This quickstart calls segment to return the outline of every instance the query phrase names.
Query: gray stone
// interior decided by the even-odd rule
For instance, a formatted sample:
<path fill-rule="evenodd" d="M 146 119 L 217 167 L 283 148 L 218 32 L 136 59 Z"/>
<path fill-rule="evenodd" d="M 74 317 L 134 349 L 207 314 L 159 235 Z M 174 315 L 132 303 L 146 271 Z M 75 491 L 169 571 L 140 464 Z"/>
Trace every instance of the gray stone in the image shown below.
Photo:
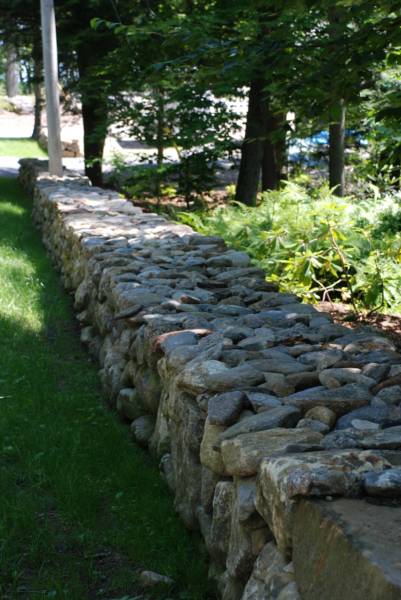
<path fill-rule="evenodd" d="M 299 364 L 295 359 L 293 359 L 289 356 L 282 354 L 282 357 L 275 359 L 264 359 L 256 361 L 252 361 L 253 364 L 258 366 L 263 372 L 271 374 L 272 373 L 280 373 L 286 375 L 302 372 L 306 370 L 304 365 Z"/>
<path fill-rule="evenodd" d="M 389 372 L 390 366 L 386 364 L 382 364 L 371 362 L 364 365 L 362 369 L 362 373 L 366 376 L 375 379 L 377 382 L 382 380 Z"/>
<path fill-rule="evenodd" d="M 253 478 L 250 479 L 238 479 L 235 484 L 234 501 L 233 500 L 230 529 L 230 533 L 226 563 L 227 570 L 230 576 L 242 582 L 247 580 L 252 570 L 253 565 L 260 551 L 266 542 L 271 536 L 264 522 L 256 512 L 254 504 L 255 492 L 255 482 Z"/>
<path fill-rule="evenodd" d="M 328 408 L 324 406 L 317 406 L 308 410 L 305 415 L 305 419 L 311 419 L 319 421 L 326 425 L 330 428 L 332 428 L 336 422 L 337 418 L 335 412 Z"/>
<path fill-rule="evenodd" d="M 253 351 L 257 351 L 262 350 L 268 348 L 273 345 L 275 340 L 275 336 L 273 332 L 271 332 L 270 335 L 260 335 L 248 337 L 242 340 L 238 343 L 238 347 L 246 350 Z"/>
<path fill-rule="evenodd" d="M 220 481 L 216 486 L 213 502 L 212 521 L 210 536 L 210 545 L 209 550 L 214 560 L 221 565 L 225 565 L 225 562 L 228 550 L 228 544 L 230 535 L 231 521 L 231 516 L 234 499 L 235 487 L 233 483 L 228 481 Z"/>
<path fill-rule="evenodd" d="M 395 351 L 395 345 L 387 338 L 373 334 L 372 331 L 368 333 L 354 333 L 336 340 L 336 342 L 343 345 L 345 352 L 351 353 L 368 352 L 376 350 L 386 350 Z"/>
<path fill-rule="evenodd" d="M 401 497 L 401 468 L 390 468 L 392 469 L 387 469 L 381 472 L 369 472 L 364 474 L 363 483 L 365 493 L 372 496 L 382 496 L 395 498 L 397 497 Z"/>
<path fill-rule="evenodd" d="M 282 589 L 277 598 L 277 600 L 301 600 L 296 583 L 293 581 L 286 586 Z"/>
<path fill-rule="evenodd" d="M 228 368 L 221 362 L 214 360 L 209 360 L 202 363 L 197 361 L 186 366 L 177 379 L 178 385 L 192 393 L 198 394 L 206 391 L 217 392 L 227 391 L 234 388 L 241 388 L 245 386 L 251 386 L 260 383 L 264 378 L 263 374 L 257 371 L 246 363 L 233 368 Z"/>
<path fill-rule="evenodd" d="M 221 475 L 226 475 L 226 471 L 220 451 L 215 449 L 219 442 L 219 437 L 226 429 L 226 427 L 218 424 L 212 424 L 207 417 L 205 424 L 203 436 L 200 448 L 200 458 L 201 464 L 209 469 L 214 473 Z"/>
<path fill-rule="evenodd" d="M 364 438 L 359 441 L 359 446 L 363 448 L 368 448 L 393 449 L 401 449 L 401 426 L 396 426 L 365 435 Z"/>
<path fill-rule="evenodd" d="M 324 350 L 313 352 L 309 352 L 305 354 L 300 356 L 298 360 L 301 364 L 310 366 L 315 370 L 320 371 L 324 370 L 331 366 L 336 364 L 342 359 L 343 355 L 341 351 L 332 349 L 334 350 Z"/>
<path fill-rule="evenodd" d="M 251 519 L 255 515 L 256 507 L 255 509 L 256 486 L 256 478 L 252 477 L 244 479 L 238 479 L 236 482 L 236 503 L 238 508 L 237 513 L 238 522 L 245 523 Z"/>
<path fill-rule="evenodd" d="M 137 444 L 143 447 L 147 447 L 152 436 L 155 426 L 155 421 L 153 417 L 149 415 L 144 415 L 139 417 L 132 422 L 130 427 L 132 435 Z"/>
<path fill-rule="evenodd" d="M 250 264 L 250 260 L 249 255 L 244 252 L 232 250 L 230 250 L 219 255 L 213 257 L 207 260 L 207 265 L 210 267 L 246 267 Z"/>
<path fill-rule="evenodd" d="M 195 346 L 198 340 L 196 334 L 190 331 L 179 331 L 175 332 L 171 332 L 161 335 L 160 346 L 165 353 L 169 354 L 171 351 L 180 346 Z"/>
<path fill-rule="evenodd" d="M 240 422 L 230 427 L 219 436 L 219 443 L 225 440 L 233 438 L 241 434 L 254 432 L 281 427 L 294 427 L 300 418 L 300 414 L 299 410 L 293 407 L 286 406 L 279 406 L 279 407 L 253 415 L 241 420 Z"/>
<path fill-rule="evenodd" d="M 175 494 L 176 488 L 176 484 L 174 466 L 172 460 L 171 454 L 167 453 L 161 458 L 159 466 L 161 473 L 167 484 L 171 492 Z"/>
<path fill-rule="evenodd" d="M 293 585 L 294 575 L 288 571 L 286 561 L 273 542 L 269 542 L 264 546 L 257 559 L 251 576 L 245 587 L 241 600 L 264 600 L 273 599 L 277 600 L 289 585 Z M 297 595 L 293 596 L 283 596 L 284 599 L 298 600 Z"/>
<path fill-rule="evenodd" d="M 390 367 L 389 376 L 390 377 L 394 377 L 398 375 L 401 375 L 401 365 L 397 364 L 399 365 L 393 365 Z"/>
<path fill-rule="evenodd" d="M 211 513 L 215 488 L 221 477 L 220 475 L 215 473 L 206 467 L 202 466 L 201 496 L 201 502 L 202 506 L 207 513 Z"/>
<path fill-rule="evenodd" d="M 376 380 L 361 374 L 361 370 L 356 368 L 333 368 L 323 370 L 319 375 L 320 383 L 330 389 L 341 387 L 340 386 L 347 383 L 355 383 L 370 388 L 376 385 Z"/>
<path fill-rule="evenodd" d="M 333 502 L 317 501 L 301 501 L 296 511 L 294 522 L 294 532 L 293 557 L 295 576 L 301 597 L 310 600 L 336 599 L 369 600 L 398 600 L 401 596 L 401 551 L 400 540 L 401 520 L 401 508 L 372 505 L 360 500 L 348 499 L 340 499 Z"/>
<path fill-rule="evenodd" d="M 213 311 L 215 315 L 230 316 L 241 316 L 246 315 L 252 312 L 252 310 L 248 308 L 237 305 L 230 305 L 221 303 L 215 307 Z"/>
<path fill-rule="evenodd" d="M 254 411 L 258 413 L 275 408 L 281 405 L 281 401 L 276 397 L 269 394 L 260 392 L 246 391 L 245 395 L 247 399 L 251 405 Z"/>
<path fill-rule="evenodd" d="M 294 385 L 290 383 L 286 376 L 280 373 L 265 373 L 265 382 L 258 387 L 260 387 L 275 394 L 280 397 L 284 397 L 289 395 L 293 393 L 295 389 Z"/>
<path fill-rule="evenodd" d="M 375 423 L 370 422 L 372 421 L 357 419 L 353 419 L 351 423 L 352 427 L 358 430 L 365 431 L 372 431 L 377 430 L 380 428 L 379 424 Z"/>
<path fill-rule="evenodd" d="M 223 425 L 227 426 L 233 424 L 238 419 L 243 407 L 243 400 L 244 396 L 243 392 L 237 391 L 232 391 L 217 395 L 211 398 L 208 403 L 208 417 L 211 424 Z"/>
<path fill-rule="evenodd" d="M 369 421 L 378 424 L 383 427 L 401 425 L 401 407 L 381 405 L 378 406 L 368 405 L 352 411 L 345 415 L 339 418 L 336 424 L 336 429 L 346 429 L 352 426 L 352 421 L 356 419 Z"/>
<path fill-rule="evenodd" d="M 318 344 L 299 343 L 292 346 L 286 346 L 282 349 L 291 356 L 295 358 L 308 353 L 311 352 L 319 351 L 322 347 Z"/>
<path fill-rule="evenodd" d="M 268 524 L 276 539 L 278 547 L 286 556 L 292 547 L 292 537 L 294 510 L 297 503 L 301 497 L 314 496 L 330 496 L 334 495 L 353 496 L 361 492 L 363 473 L 369 471 L 381 471 L 391 465 L 380 452 L 361 450 L 339 450 L 335 451 L 325 451 L 288 455 L 263 460 L 260 466 L 256 500 L 256 508 Z"/>
<path fill-rule="evenodd" d="M 345 327 L 338 324 L 329 323 L 319 327 L 318 329 L 314 330 L 317 334 L 311 334 L 306 336 L 305 339 L 309 340 L 312 343 L 324 342 L 328 342 L 337 338 L 345 332 L 349 331 L 349 329 Z"/>
<path fill-rule="evenodd" d="M 355 448 L 359 447 L 359 442 L 362 436 L 363 436 L 363 432 L 354 428 L 350 429 L 343 429 L 331 432 L 330 434 L 326 435 L 322 442 L 322 446 L 327 450 L 342 449 L 348 449 Z"/>
<path fill-rule="evenodd" d="M 145 588 L 149 588 L 161 585 L 168 586 L 172 587 L 175 583 L 173 579 L 167 576 L 151 571 L 142 571 L 139 576 L 139 583 Z"/>
<path fill-rule="evenodd" d="M 241 600 L 243 589 L 243 583 L 236 578 L 230 576 L 228 569 L 224 574 L 219 583 L 218 591 L 219 591 L 222 600 Z"/>
<path fill-rule="evenodd" d="M 307 446 L 319 444 L 322 439 L 322 435 L 309 429 L 297 429 L 276 428 L 272 429 L 239 435 L 237 437 L 223 441 L 221 445 L 221 453 L 226 472 L 227 474 L 242 477 L 247 477 L 256 474 L 260 464 L 263 459 L 269 456 L 277 454 L 284 454 L 288 452 L 293 452 L 294 446 L 298 444 Z"/>
<path fill-rule="evenodd" d="M 169 352 L 167 359 L 168 364 L 170 368 L 179 371 L 187 364 L 189 363 L 199 354 L 199 350 L 198 346 L 191 345 L 193 346 L 179 346 Z M 218 357 L 220 356 L 221 352 L 222 351 L 218 352 Z"/>
<path fill-rule="evenodd" d="M 354 355 L 354 359 L 364 363 L 376 363 L 381 364 L 388 363 L 385 365 L 389 368 L 391 364 L 399 364 L 401 361 L 401 354 L 397 352 L 390 350 L 371 350 L 373 351 L 368 351 L 357 354 Z"/>
<path fill-rule="evenodd" d="M 156 415 L 158 410 L 161 392 L 161 383 L 160 378 L 157 372 L 151 369 L 141 369 L 136 370 L 134 381 L 137 391 L 143 405 L 149 413 Z"/>
<path fill-rule="evenodd" d="M 304 418 L 298 422 L 296 428 L 307 429 L 324 434 L 328 433 L 330 430 L 329 426 L 322 422 L 317 420 Z"/>
<path fill-rule="evenodd" d="M 401 385 L 393 385 L 395 386 L 386 387 L 379 391 L 376 397 L 381 400 L 387 404 L 395 405 L 399 405 L 401 402 Z"/>
<path fill-rule="evenodd" d="M 145 414 L 147 412 L 144 408 L 143 403 L 140 396 L 138 392 L 135 388 L 124 388 L 118 393 L 116 404 L 116 408 L 119 414 L 124 418 L 131 421 Z"/>
<path fill-rule="evenodd" d="M 321 314 L 318 315 L 310 320 L 310 327 L 313 328 L 318 328 L 326 325 L 330 325 L 331 324 L 331 320 L 330 316 Z"/>
<path fill-rule="evenodd" d="M 304 411 L 317 406 L 324 406 L 333 410 L 337 415 L 341 415 L 351 410 L 369 403 L 372 397 L 368 390 L 364 387 L 356 384 L 348 384 L 342 387 L 331 390 L 322 387 L 318 387 L 296 393 L 284 398 L 283 403 L 295 406 Z"/>
<path fill-rule="evenodd" d="M 300 391 L 308 388 L 315 387 L 320 385 L 319 374 L 317 371 L 301 371 L 303 372 L 293 374 L 289 374 L 286 379 L 287 379 L 287 383 L 294 387 L 295 391 Z"/>
<path fill-rule="evenodd" d="M 223 363 L 216 360 L 207 360 L 201 364 L 199 361 L 191 362 L 185 366 L 183 370 L 178 377 L 177 380 L 178 385 L 192 393 L 197 394 L 205 392 L 208 390 L 208 382 L 211 376 L 215 374 L 225 373 L 229 370 Z"/>
<path fill-rule="evenodd" d="M 253 335 L 254 330 L 248 327 L 244 327 L 233 325 L 229 325 L 224 328 L 223 331 L 224 336 L 229 338 L 235 343 L 240 341 Z"/>
<path fill-rule="evenodd" d="M 231 367 L 235 367 L 248 360 L 256 358 L 258 353 L 252 351 L 242 350 L 238 348 L 232 348 L 234 349 L 223 350 L 221 357 L 221 361 L 225 363 L 226 366 Z"/>

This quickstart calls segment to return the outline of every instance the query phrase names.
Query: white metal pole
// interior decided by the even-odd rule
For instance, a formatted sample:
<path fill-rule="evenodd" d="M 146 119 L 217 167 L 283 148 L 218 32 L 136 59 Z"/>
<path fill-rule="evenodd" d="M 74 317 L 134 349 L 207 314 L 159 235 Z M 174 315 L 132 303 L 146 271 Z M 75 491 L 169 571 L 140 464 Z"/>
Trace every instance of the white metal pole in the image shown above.
<path fill-rule="evenodd" d="M 63 172 L 62 163 L 62 152 L 60 128 L 60 109 L 58 79 L 58 69 L 57 44 L 54 4 L 53 0 L 41 0 L 41 20 L 44 68 L 46 97 L 46 106 L 48 137 L 49 171 L 51 175 L 62 176 Z"/>

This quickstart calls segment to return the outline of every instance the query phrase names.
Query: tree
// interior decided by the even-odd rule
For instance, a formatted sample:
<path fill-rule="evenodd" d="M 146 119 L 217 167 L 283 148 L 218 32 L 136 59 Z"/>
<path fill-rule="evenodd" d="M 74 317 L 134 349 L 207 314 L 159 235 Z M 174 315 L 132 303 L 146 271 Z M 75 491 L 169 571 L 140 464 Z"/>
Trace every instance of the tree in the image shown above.
<path fill-rule="evenodd" d="M 15 97 L 18 93 L 18 60 L 16 50 L 14 46 L 10 42 L 6 47 L 6 93 L 8 97 Z"/>
<path fill-rule="evenodd" d="M 33 80 L 27 83 L 33 84 L 35 97 L 35 103 L 34 114 L 35 116 L 32 137 L 38 140 L 41 129 L 41 121 L 43 106 L 42 88 L 43 76 L 42 53 L 40 25 L 40 12 L 38 3 L 33 0 L 0 0 L 0 32 L 7 46 L 19 50 L 16 54 L 16 59 L 33 63 Z"/>

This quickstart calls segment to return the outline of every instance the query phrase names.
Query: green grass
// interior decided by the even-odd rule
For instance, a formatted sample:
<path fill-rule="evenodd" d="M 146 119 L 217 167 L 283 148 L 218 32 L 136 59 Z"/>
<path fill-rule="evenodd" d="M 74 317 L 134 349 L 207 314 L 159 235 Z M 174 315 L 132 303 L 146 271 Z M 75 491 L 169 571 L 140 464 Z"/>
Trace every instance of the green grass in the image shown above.
<path fill-rule="evenodd" d="M 202 599 L 214 597 L 207 589 L 207 565 L 196 538 L 190 536 L 173 511 L 172 500 L 151 457 L 131 443 L 127 429 L 105 407 L 97 375 L 97 368 L 80 345 L 69 298 L 61 288 L 59 280 L 43 250 L 39 236 L 30 223 L 30 200 L 23 194 L 16 180 L 0 178 L 0 491 L 0 596 L 2 600 L 20 598 L 77 600 L 130 598 L 137 597 L 136 569 L 152 569 L 172 577 L 178 583 L 174 589 L 163 592 L 163 598 Z"/>
<path fill-rule="evenodd" d="M 28 138 L 0 138 L 0 156 L 28 158 L 46 158 L 48 154 L 41 149 L 36 141 Z"/>

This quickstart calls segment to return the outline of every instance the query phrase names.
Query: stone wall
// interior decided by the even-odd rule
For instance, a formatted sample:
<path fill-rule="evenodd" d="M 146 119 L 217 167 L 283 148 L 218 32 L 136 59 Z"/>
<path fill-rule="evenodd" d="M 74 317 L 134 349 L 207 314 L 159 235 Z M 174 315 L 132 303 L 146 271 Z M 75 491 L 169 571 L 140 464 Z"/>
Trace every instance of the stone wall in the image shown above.
<path fill-rule="evenodd" d="M 290 294 L 279 294 L 245 253 L 228 249 L 220 238 L 202 236 L 184 225 L 174 224 L 157 215 L 143 212 L 113 192 L 90 187 L 86 179 L 69 173 L 61 180 L 49 178 L 39 161 L 23 160 L 20 175 L 24 187 L 33 192 L 33 219 L 42 232 L 44 244 L 60 271 L 66 288 L 73 294 L 83 342 L 100 363 L 99 374 L 110 404 L 130 426 L 133 438 L 160 459 L 160 471 L 174 494 L 176 509 L 189 529 L 200 529 L 211 557 L 210 574 L 224 600 L 401 598 L 400 540 L 395 542 L 393 571 L 370 529 L 363 538 L 362 523 L 351 529 L 357 517 L 384 509 L 401 522 L 398 503 L 401 487 L 401 386 L 401 358 L 390 341 L 365 330 L 354 331 L 331 322 L 330 318 Z"/>

